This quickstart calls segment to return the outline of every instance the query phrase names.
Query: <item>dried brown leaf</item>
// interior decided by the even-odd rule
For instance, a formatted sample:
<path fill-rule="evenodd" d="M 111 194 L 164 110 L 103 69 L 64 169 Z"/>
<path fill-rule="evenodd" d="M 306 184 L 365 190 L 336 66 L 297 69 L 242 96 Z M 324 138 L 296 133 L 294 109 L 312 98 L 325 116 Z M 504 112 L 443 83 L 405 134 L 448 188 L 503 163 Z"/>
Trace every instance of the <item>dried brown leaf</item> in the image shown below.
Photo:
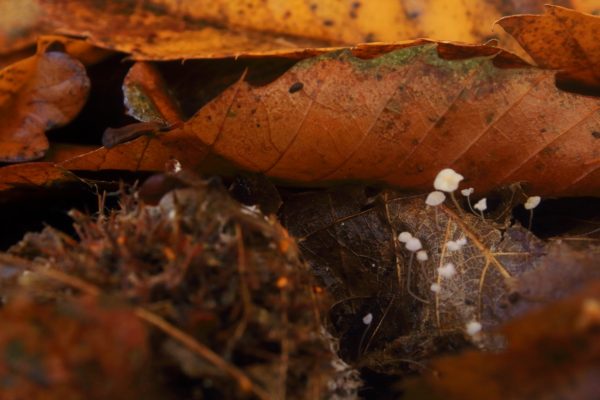
<path fill-rule="evenodd" d="M 566 293 L 577 288 L 581 282 L 600 273 L 593 261 L 599 250 L 591 251 L 587 267 L 577 266 L 577 258 L 566 264 L 553 260 L 556 252 L 568 253 L 564 247 L 553 251 L 521 227 L 502 226 L 468 213 L 462 217 L 449 207 L 427 208 L 422 197 L 411 197 L 386 191 L 370 198 L 362 187 L 294 195 L 284 202 L 282 217 L 290 231 L 298 238 L 301 251 L 337 302 L 330 312 L 332 323 L 340 335 L 343 357 L 358 359 L 362 365 L 387 373 L 402 371 L 407 364 L 413 367 L 420 361 L 439 353 L 471 343 L 489 349 L 502 348 L 495 335 L 488 335 L 493 328 L 540 303 L 555 298 L 547 292 Z M 408 231 L 421 241 L 429 259 L 425 262 L 418 262 L 398 239 L 399 232 Z M 583 271 L 573 280 L 562 280 L 557 271 L 576 267 Z M 483 324 L 483 334 L 470 335 L 466 333 L 467 324 L 473 320 Z M 448 243 L 462 238 L 466 239 L 466 245 L 457 251 L 450 251 Z M 452 263 L 457 272 L 447 278 L 437 269 Z M 367 326 L 360 320 L 370 312 L 374 316 L 372 325 Z M 439 285 L 439 290 L 432 292 L 432 284 Z M 559 263 L 556 268 L 544 266 Z"/>
<path fill-rule="evenodd" d="M 369 59 L 361 59 L 346 51 L 336 52 L 300 62 L 274 81 L 260 87 L 241 80 L 202 108 L 175 133 L 196 136 L 210 151 L 248 170 L 259 172 L 286 181 L 318 183 L 349 180 L 381 181 L 406 189 L 428 191 L 435 176 L 442 168 L 451 167 L 467 176 L 467 183 L 481 193 L 516 182 L 525 182 L 532 193 L 544 195 L 597 195 L 600 191 L 598 175 L 600 144 L 598 140 L 600 101 L 596 98 L 564 92 L 555 87 L 554 72 L 519 66 L 511 56 L 492 48 L 419 43 Z"/>
<path fill-rule="evenodd" d="M 501 353 L 485 353 L 470 351 L 456 356 L 443 358 L 435 361 L 432 366 L 434 373 L 426 373 L 424 377 L 410 384 L 405 398 L 409 400 L 426 399 L 451 399 L 472 400 L 485 398 L 490 400 L 511 399 L 564 399 L 591 400 L 597 398 L 600 386 L 596 377 L 600 372 L 600 285 L 597 280 L 575 295 L 561 301 L 552 303 L 537 312 L 527 314 L 503 327 L 502 332 L 506 337 L 509 346 Z"/>
<path fill-rule="evenodd" d="M 65 53 L 43 48 L 36 56 L 23 60 L 0 71 L 0 119 L 4 122 L 0 134 L 0 162 L 21 162 L 43 157 L 49 146 L 45 131 L 65 125 L 77 115 L 85 103 L 90 87 L 90 83 L 83 65 L 78 61 Z"/>

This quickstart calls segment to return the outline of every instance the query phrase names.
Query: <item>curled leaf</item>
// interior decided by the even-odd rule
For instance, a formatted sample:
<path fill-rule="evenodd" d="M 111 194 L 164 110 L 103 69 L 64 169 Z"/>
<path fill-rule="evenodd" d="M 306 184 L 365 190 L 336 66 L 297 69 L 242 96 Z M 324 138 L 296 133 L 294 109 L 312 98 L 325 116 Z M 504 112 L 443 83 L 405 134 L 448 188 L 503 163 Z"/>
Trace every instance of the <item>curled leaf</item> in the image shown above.
<path fill-rule="evenodd" d="M 90 83 L 82 64 L 67 54 L 59 51 L 43 51 L 35 56 L 16 63 L 0 71 L 0 114 L 3 124 L 0 134 L 0 162 L 21 162 L 43 157 L 49 146 L 45 131 L 65 125 L 77 115 L 85 103 L 90 87 Z"/>
<path fill-rule="evenodd" d="M 520 15 L 505 17 L 499 20 L 498 24 L 506 31 L 517 40 L 538 65 L 547 68 L 561 70 L 568 75 L 571 80 L 578 80 L 580 84 L 585 84 L 600 87 L 600 17 L 582 13 L 562 7 L 547 5 L 545 15 Z"/>

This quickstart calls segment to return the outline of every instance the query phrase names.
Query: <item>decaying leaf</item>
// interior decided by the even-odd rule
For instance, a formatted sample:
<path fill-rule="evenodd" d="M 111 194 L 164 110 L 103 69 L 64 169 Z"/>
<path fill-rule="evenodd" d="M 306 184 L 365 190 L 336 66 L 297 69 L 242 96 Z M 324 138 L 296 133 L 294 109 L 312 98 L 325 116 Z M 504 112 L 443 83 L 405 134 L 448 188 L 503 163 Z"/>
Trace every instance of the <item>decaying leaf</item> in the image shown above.
<path fill-rule="evenodd" d="M 571 80 L 578 80 L 580 84 L 589 85 L 600 88 L 600 17 L 582 13 L 567 8 L 552 6 L 547 6 L 545 15 L 520 15 L 505 17 L 498 21 L 499 25 L 516 39 L 540 67 L 562 70 Z"/>
<path fill-rule="evenodd" d="M 532 193 L 543 195 L 597 195 L 600 191 L 599 169 L 600 143 L 598 139 L 600 101 L 596 98 L 564 92 L 555 88 L 553 72 L 523 66 L 506 54 L 490 47 L 466 47 L 444 44 L 426 44 L 407 47 L 367 59 L 359 59 L 347 51 L 336 52 L 300 62 L 272 83 L 257 87 L 241 80 L 201 109 L 179 129 L 170 134 L 196 136 L 214 153 L 248 170 L 260 172 L 282 180 L 314 183 L 349 180 L 381 181 L 410 190 L 429 190 L 437 171 L 449 166 L 466 175 L 468 184 L 481 193 L 516 182 L 524 182 Z"/>
<path fill-rule="evenodd" d="M 8 252 L 13 256 L 32 261 L 25 288 L 22 276 L 16 279 L 22 287 L 4 285 L 5 293 L 25 291 L 36 300 L 59 305 L 62 300 L 77 297 L 72 289 L 122 298 L 137 306 L 136 316 L 161 328 L 162 332 L 154 332 L 152 351 L 148 363 L 158 374 L 156 382 L 187 382 L 175 390 L 184 398 L 199 393 L 217 398 L 327 398 L 328 386 L 335 377 L 331 363 L 332 353 L 323 335 L 319 315 L 325 298 L 314 291 L 314 284 L 306 266 L 300 262 L 294 242 L 279 224 L 254 210 L 237 203 L 219 186 L 189 175 L 180 179 L 185 185 L 167 193 L 156 207 L 135 202 L 133 195 L 122 198 L 122 210 L 95 218 L 76 212 L 72 212 L 79 241 L 48 228 L 38 234 L 30 234 Z M 173 324 L 167 330 L 163 321 Z"/>
<path fill-rule="evenodd" d="M 348 359 L 357 359 L 360 365 L 387 373 L 399 373 L 440 352 L 459 348 L 470 342 L 486 349 L 497 349 L 503 347 L 489 332 L 499 324 L 561 294 L 568 293 L 600 273 L 597 263 L 598 249 L 590 249 L 586 264 L 578 262 L 579 256 L 561 263 L 553 257 L 557 253 L 569 254 L 568 246 L 552 249 L 519 226 L 500 226 L 469 213 L 461 216 L 454 210 L 444 206 L 426 207 L 423 197 L 408 196 L 386 191 L 371 197 L 363 187 L 293 195 L 284 202 L 282 217 L 290 232 L 298 238 L 300 250 L 318 276 L 337 301 L 330 311 L 330 319 L 340 338 L 342 356 Z M 408 232 L 420 240 L 428 259 L 422 262 L 398 240 L 400 232 Z M 468 335 L 468 324 L 474 322 L 482 324 L 483 334 Z M 569 281 L 559 272 L 568 268 L 579 272 Z M 366 314 L 373 314 L 372 324 L 366 325 L 361 321 Z"/>
<path fill-rule="evenodd" d="M 430 399 L 451 399 L 472 400 L 485 398 L 491 400 L 510 399 L 568 399 L 589 400 L 596 399 L 600 389 L 597 377 L 600 372 L 600 284 L 596 281 L 574 296 L 548 305 L 541 310 L 526 315 L 510 323 L 502 329 L 508 343 L 507 349 L 499 353 L 483 353 L 471 351 L 452 357 L 443 358 L 435 361 L 432 366 L 433 373 L 428 372 L 424 377 L 409 386 L 406 396 L 407 400 Z"/>
<path fill-rule="evenodd" d="M 7 67 L 0 72 L 0 117 L 3 123 L 0 133 L 0 162 L 19 162 L 42 158 L 49 146 L 45 131 L 67 124 L 76 116 L 85 103 L 90 87 L 90 83 L 83 66 L 80 62 L 63 52 L 44 48 L 34 56 Z"/>
<path fill-rule="evenodd" d="M 286 1 L 280 0 L 224 1 L 130 0 L 115 2 L 102 1 L 40 0 L 41 7 L 45 12 L 48 23 L 58 27 L 64 32 L 86 36 L 96 45 L 129 53 L 137 60 L 164 60 L 252 55 L 278 54 L 303 58 L 313 53 L 310 49 L 368 42 L 386 42 L 427 37 L 435 39 L 479 43 L 502 36 L 501 32 L 492 32 L 493 22 L 502 16 L 528 12 L 540 12 L 547 1 L 537 0 L 502 1 L 498 0 L 476 1 L 459 1 L 433 0 L 425 2 L 410 0 L 381 0 L 376 2 L 335 0 L 309 2 L 302 0 Z M 590 7 L 577 1 L 567 1 L 569 6 L 587 11 Z M 566 1 L 555 1 L 564 6 Z"/>
<path fill-rule="evenodd" d="M 57 166 L 53 163 L 47 162 L 39 162 L 35 163 L 27 163 L 11 165 L 0 168 L 0 191 L 15 189 L 21 187 L 46 187 L 50 185 L 73 181 L 77 179 L 72 173 L 65 169 Z"/>

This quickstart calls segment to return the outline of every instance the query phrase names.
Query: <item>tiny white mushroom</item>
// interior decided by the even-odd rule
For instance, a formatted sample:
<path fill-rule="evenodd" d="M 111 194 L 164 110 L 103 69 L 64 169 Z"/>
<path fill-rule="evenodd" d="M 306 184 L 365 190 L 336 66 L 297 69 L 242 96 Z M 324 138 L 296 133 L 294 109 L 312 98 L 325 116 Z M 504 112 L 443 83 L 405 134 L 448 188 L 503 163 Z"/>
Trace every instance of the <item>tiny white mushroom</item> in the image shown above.
<path fill-rule="evenodd" d="M 533 217 L 533 209 L 537 207 L 540 203 L 541 201 L 541 197 L 539 196 L 529 196 L 524 204 L 524 208 L 530 212 L 529 219 L 529 230 L 531 230 Z"/>
<path fill-rule="evenodd" d="M 428 260 L 428 255 L 426 251 L 424 250 L 420 250 L 416 253 L 416 257 L 418 261 L 423 262 Z"/>
<path fill-rule="evenodd" d="M 466 245 L 467 241 L 465 237 L 464 236 L 459 239 L 455 241 L 450 241 L 446 242 L 446 248 L 450 251 L 457 251 L 461 250 L 464 245 Z"/>
<path fill-rule="evenodd" d="M 539 205 L 541 201 L 541 197 L 539 196 L 531 196 L 530 198 L 529 196 L 524 205 L 525 209 L 530 210 L 534 209 L 535 208 Z"/>
<path fill-rule="evenodd" d="M 482 212 L 486 210 L 487 208 L 487 199 L 485 198 L 481 198 L 474 206 L 474 208 Z"/>
<path fill-rule="evenodd" d="M 487 208 L 487 200 L 486 198 L 482 198 L 474 205 L 474 209 L 478 210 L 480 212 L 482 219 L 484 219 L 484 215 L 483 213 Z"/>
<path fill-rule="evenodd" d="M 466 331 L 468 335 L 473 336 L 477 334 L 482 330 L 482 326 L 480 322 L 476 321 L 471 321 L 466 324 Z"/>
<path fill-rule="evenodd" d="M 453 277 L 456 273 L 456 269 L 453 263 L 448 263 L 443 266 L 438 268 L 437 270 L 440 276 L 448 279 Z"/>
<path fill-rule="evenodd" d="M 432 283 L 430 287 L 430 290 L 435 293 L 439 293 L 441 290 L 441 286 L 437 283 Z"/>
<path fill-rule="evenodd" d="M 425 201 L 428 206 L 434 206 L 434 207 L 439 205 L 445 201 L 446 197 L 444 193 L 440 191 L 434 191 L 430 193 L 429 193 Z"/>
<path fill-rule="evenodd" d="M 436 190 L 450 193 L 451 198 L 455 206 L 460 214 L 462 215 L 462 210 L 459 204 L 454 195 L 454 191 L 458 188 L 459 184 L 464 178 L 463 176 L 459 174 L 451 168 L 445 168 L 440 171 L 437 175 L 434 181 L 434 187 Z"/>
<path fill-rule="evenodd" d="M 455 241 L 449 241 L 445 244 L 448 251 L 456 251 L 460 250 L 461 246 Z"/>
<path fill-rule="evenodd" d="M 472 194 L 474 193 L 474 188 L 466 188 L 461 190 L 461 194 L 466 197 L 468 197 Z"/>
<path fill-rule="evenodd" d="M 458 187 L 460 182 L 465 178 L 452 169 L 450 168 L 445 168 L 440 171 L 437 175 L 434 181 L 434 188 L 437 190 L 451 193 L 455 191 Z"/>
<path fill-rule="evenodd" d="M 410 232 L 404 231 L 399 234 L 398 239 L 399 241 L 404 243 L 408 242 L 408 240 L 412 238 L 412 234 Z"/>
<path fill-rule="evenodd" d="M 419 239 L 412 237 L 407 241 L 405 245 L 406 249 L 414 253 L 422 248 L 422 245 Z"/>
<path fill-rule="evenodd" d="M 366 325 L 370 325 L 372 323 L 373 317 L 372 313 L 368 313 L 362 318 L 362 322 Z"/>

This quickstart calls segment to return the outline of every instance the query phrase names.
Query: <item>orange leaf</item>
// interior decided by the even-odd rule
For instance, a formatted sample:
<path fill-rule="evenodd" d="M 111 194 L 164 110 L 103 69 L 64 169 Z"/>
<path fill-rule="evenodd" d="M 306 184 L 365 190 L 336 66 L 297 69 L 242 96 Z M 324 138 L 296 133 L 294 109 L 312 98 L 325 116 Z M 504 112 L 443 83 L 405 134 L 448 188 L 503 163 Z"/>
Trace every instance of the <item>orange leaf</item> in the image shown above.
<path fill-rule="evenodd" d="M 553 72 L 530 68 L 498 68 L 493 63 L 506 60 L 502 55 L 446 60 L 439 56 L 438 51 L 455 55 L 470 49 L 473 56 L 489 48 L 468 48 L 443 44 L 437 46 L 430 44 L 396 50 L 373 59 L 358 59 L 347 51 L 336 52 L 300 62 L 274 82 L 257 88 L 241 80 L 204 107 L 185 124 L 181 130 L 197 137 L 215 153 L 246 169 L 289 181 L 313 183 L 347 180 L 382 181 L 402 188 L 424 191 L 431 190 L 434 177 L 441 168 L 450 167 L 466 174 L 466 183 L 482 193 L 499 186 L 519 182 L 528 182 L 532 192 L 547 195 L 599 194 L 600 190 L 599 167 L 600 145 L 598 141 L 600 100 L 565 92 L 555 88 Z"/>
<path fill-rule="evenodd" d="M 504 34 L 492 32 L 493 22 L 502 16 L 517 13 L 540 11 L 546 0 L 524 0 L 507 2 L 500 0 L 430 0 L 425 2 L 409 0 L 380 0 L 375 2 L 338 0 L 319 1 L 291 0 L 234 0 L 224 1 L 190 0 L 184 2 L 177 0 L 72 1 L 68 0 L 40 0 L 49 23 L 60 27 L 63 32 L 87 36 L 95 45 L 130 53 L 138 60 L 164 60 L 274 54 L 299 57 L 305 57 L 303 49 L 349 45 L 364 42 L 385 42 L 426 37 L 437 39 L 481 43 Z M 585 5 L 573 4 L 586 10 Z"/>
<path fill-rule="evenodd" d="M 77 178 L 68 171 L 53 164 L 48 162 L 37 162 L 35 163 L 27 163 L 11 165 L 0 168 L 0 191 L 24 187 L 44 187 L 48 185 L 76 180 Z"/>
<path fill-rule="evenodd" d="M 564 70 L 571 75 L 575 74 L 577 79 L 586 84 L 600 87 L 600 23 L 600 17 L 581 13 L 561 7 L 547 6 L 545 15 L 518 15 L 503 18 L 497 22 L 505 30 L 514 37 L 540 67 Z"/>
<path fill-rule="evenodd" d="M 43 156 L 49 145 L 44 133 L 47 130 L 65 125 L 75 117 L 84 105 L 90 88 L 90 83 L 82 64 L 65 53 L 48 49 L 8 67 L 0 71 L 0 119 L 4 122 L 0 134 L 0 162 L 18 162 L 32 160 Z"/>

